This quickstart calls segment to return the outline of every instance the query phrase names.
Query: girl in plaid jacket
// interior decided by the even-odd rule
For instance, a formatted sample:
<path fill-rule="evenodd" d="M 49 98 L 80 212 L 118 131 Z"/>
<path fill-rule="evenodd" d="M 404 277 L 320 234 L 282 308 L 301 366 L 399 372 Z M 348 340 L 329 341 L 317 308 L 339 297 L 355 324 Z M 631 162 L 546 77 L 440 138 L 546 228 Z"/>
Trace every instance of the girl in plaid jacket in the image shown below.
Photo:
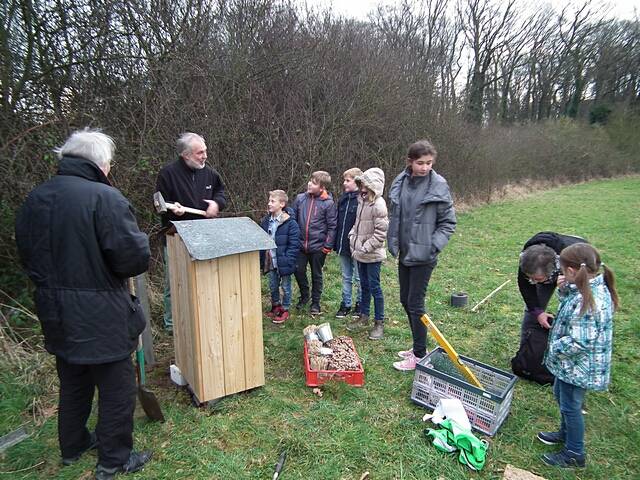
<path fill-rule="evenodd" d="M 585 466 L 584 432 L 584 422 L 581 409 L 586 390 L 606 390 L 610 381 L 610 370 L 612 346 L 613 311 L 619 307 L 613 272 L 603 264 L 596 249 L 587 243 L 576 243 L 562 250 L 560 257 L 560 265 L 563 275 L 558 277 L 559 311 L 552 325 L 544 362 L 548 369 L 556 378 L 553 389 L 560 408 L 561 420 L 559 432 L 538 432 L 538 439 L 547 444 L 564 444 L 564 448 L 557 453 L 545 454 L 542 458 L 545 463 L 566 468 Z"/>

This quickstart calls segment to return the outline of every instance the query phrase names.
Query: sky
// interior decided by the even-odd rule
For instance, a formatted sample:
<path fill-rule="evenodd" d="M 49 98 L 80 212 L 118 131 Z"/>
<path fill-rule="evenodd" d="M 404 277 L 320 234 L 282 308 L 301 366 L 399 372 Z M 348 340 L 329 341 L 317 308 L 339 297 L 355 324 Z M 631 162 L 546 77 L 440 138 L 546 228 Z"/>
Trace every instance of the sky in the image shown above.
<path fill-rule="evenodd" d="M 366 19 L 367 14 L 376 7 L 379 3 L 390 4 L 398 3 L 393 0 L 306 0 L 307 5 L 325 7 L 333 4 L 333 11 L 342 15 L 359 19 Z M 634 19 L 634 7 L 640 17 L 640 0 L 611 0 L 607 2 L 611 7 L 610 16 L 625 19 Z M 568 3 L 564 0 L 541 0 L 552 4 L 557 10 Z"/>

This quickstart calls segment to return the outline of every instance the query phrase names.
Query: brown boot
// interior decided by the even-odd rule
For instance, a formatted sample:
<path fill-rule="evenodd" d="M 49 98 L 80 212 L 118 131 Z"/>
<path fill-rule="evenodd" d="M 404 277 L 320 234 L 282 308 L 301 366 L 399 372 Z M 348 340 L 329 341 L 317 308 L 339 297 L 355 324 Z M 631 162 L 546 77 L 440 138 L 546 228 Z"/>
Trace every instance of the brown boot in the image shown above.
<path fill-rule="evenodd" d="M 384 335 L 383 330 L 384 324 L 382 320 L 376 320 L 373 327 L 369 332 L 368 338 L 371 340 L 378 340 L 382 339 Z"/>
<path fill-rule="evenodd" d="M 367 327 L 369 323 L 369 316 L 364 314 L 360 314 L 358 318 L 354 318 L 353 321 L 349 322 L 346 327 L 347 330 L 352 332 L 359 331 Z"/>

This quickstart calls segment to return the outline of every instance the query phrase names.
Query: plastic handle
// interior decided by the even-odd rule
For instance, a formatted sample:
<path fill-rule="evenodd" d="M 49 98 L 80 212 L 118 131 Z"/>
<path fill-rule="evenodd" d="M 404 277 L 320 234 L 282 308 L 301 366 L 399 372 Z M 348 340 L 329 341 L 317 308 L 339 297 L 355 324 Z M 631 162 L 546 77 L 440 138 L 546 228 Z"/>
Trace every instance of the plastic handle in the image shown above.
<path fill-rule="evenodd" d="M 139 368 L 140 382 L 140 386 L 144 386 L 146 382 L 145 375 L 145 363 L 143 345 L 141 335 L 138 338 L 138 346 L 136 352 L 136 360 L 138 364 Z"/>

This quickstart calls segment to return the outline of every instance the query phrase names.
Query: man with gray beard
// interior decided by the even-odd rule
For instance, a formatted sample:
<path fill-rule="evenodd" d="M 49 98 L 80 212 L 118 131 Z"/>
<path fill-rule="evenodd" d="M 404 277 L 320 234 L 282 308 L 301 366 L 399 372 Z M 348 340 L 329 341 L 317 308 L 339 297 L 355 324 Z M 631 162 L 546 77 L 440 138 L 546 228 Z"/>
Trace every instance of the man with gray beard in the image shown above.
<path fill-rule="evenodd" d="M 197 220 L 205 217 L 185 212 L 184 207 L 188 207 L 206 210 L 206 218 L 214 218 L 226 207 L 225 189 L 220 175 L 212 168 L 206 165 L 207 155 L 207 148 L 203 137 L 195 133 L 187 132 L 181 135 L 176 142 L 178 159 L 160 170 L 157 180 L 156 188 L 167 202 L 174 202 L 175 206 L 162 215 L 162 234 L 169 228 L 171 221 L 182 220 Z M 165 259 L 164 320 L 164 328 L 171 332 L 173 325 L 171 313 L 171 307 L 168 265 L 166 255 L 166 239 L 163 235 L 164 254 Z"/>

